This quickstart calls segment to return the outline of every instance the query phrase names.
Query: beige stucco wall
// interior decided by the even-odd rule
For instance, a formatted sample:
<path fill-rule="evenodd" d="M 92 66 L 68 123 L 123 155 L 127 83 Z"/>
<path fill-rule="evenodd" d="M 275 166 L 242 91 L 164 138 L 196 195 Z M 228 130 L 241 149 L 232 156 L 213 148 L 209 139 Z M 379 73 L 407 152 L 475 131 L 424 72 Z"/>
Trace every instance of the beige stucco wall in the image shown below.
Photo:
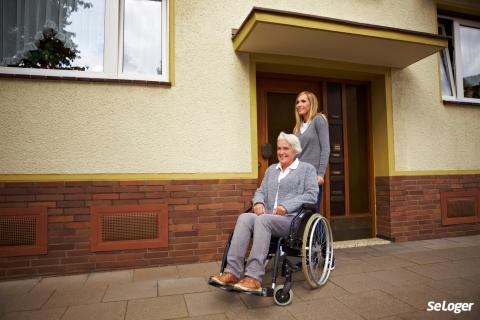
<path fill-rule="evenodd" d="M 0 174 L 20 174 L 150 173 L 250 173 L 252 169 L 252 133 L 257 132 L 250 125 L 251 78 L 248 55 L 234 53 L 230 37 L 231 28 L 238 28 L 253 6 L 284 10 L 427 32 L 435 32 L 435 5 L 433 1 L 359 0 L 327 0 L 211 1 L 175 0 L 175 84 L 172 88 L 135 85 L 89 83 L 64 81 L 0 80 Z M 436 57 L 434 56 L 405 69 L 392 71 L 395 156 L 397 170 L 437 170 L 478 169 L 478 126 L 480 113 L 478 108 L 446 107 L 439 101 Z M 440 140 L 453 153 L 440 152 L 441 148 L 432 145 Z"/>

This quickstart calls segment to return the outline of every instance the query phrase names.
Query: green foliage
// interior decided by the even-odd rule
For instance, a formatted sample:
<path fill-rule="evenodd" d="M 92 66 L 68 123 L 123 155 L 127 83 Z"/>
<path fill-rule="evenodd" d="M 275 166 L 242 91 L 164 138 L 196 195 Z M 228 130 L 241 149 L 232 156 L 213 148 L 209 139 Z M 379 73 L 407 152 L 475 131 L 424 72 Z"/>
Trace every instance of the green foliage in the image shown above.
<path fill-rule="evenodd" d="M 39 40 L 39 44 L 37 45 L 37 49 L 28 51 L 23 59 L 15 65 L 16 67 L 31 68 L 56 69 L 85 71 L 86 67 L 73 67 L 72 63 L 75 59 L 80 58 L 78 49 L 73 48 L 69 48 L 64 45 L 66 44 L 55 36 L 59 33 L 52 29 L 43 30 L 43 38 Z"/>

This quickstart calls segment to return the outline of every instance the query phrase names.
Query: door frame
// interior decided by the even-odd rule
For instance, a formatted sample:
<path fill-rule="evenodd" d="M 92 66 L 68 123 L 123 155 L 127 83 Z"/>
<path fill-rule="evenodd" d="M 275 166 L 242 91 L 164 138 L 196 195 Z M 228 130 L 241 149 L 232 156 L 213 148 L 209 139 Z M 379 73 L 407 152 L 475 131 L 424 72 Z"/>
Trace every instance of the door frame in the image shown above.
<path fill-rule="evenodd" d="M 367 92 L 367 144 L 368 148 L 367 152 L 368 160 L 368 188 L 369 208 L 372 219 L 372 236 L 375 236 L 376 224 L 375 199 L 375 186 L 373 156 L 373 145 L 371 91 L 371 83 L 366 81 L 326 78 L 322 77 L 295 75 L 264 72 L 256 72 L 257 111 L 257 142 L 258 164 L 258 179 L 257 183 L 260 184 L 268 164 L 268 160 L 262 157 L 261 145 L 268 141 L 267 126 L 268 122 L 267 107 L 267 92 L 288 93 L 298 93 L 304 90 L 310 91 L 316 94 L 322 107 L 321 111 L 327 114 L 326 106 L 327 102 L 326 88 L 327 82 L 333 82 L 342 84 L 342 105 L 345 113 L 346 107 L 345 86 L 349 84 L 366 86 Z M 329 174 L 329 167 L 327 166 L 325 180 L 323 200 L 329 199 L 330 195 Z M 330 220 L 330 201 L 323 201 L 322 207 L 323 213 Z M 345 198 L 348 192 L 347 183 L 347 177 L 345 177 Z M 289 130 L 286 128 L 287 132 L 292 132 L 293 128 Z M 292 114 L 294 111 L 294 106 L 292 106 Z M 346 133 L 343 138 L 346 139 Z"/>

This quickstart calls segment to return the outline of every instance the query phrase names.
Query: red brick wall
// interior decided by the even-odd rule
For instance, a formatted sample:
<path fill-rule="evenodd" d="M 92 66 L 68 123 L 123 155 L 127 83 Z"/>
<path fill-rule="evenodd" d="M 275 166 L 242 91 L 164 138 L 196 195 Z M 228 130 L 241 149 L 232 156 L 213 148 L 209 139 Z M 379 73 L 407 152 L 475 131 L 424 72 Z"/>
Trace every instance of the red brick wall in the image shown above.
<path fill-rule="evenodd" d="M 463 224 L 446 226 L 441 223 L 441 212 L 440 191 L 480 191 L 480 175 L 444 175 L 440 176 L 410 176 L 376 177 L 376 199 L 377 235 L 396 241 L 404 241 L 480 234 L 480 223 Z"/>
<path fill-rule="evenodd" d="M 0 279 L 45 275 L 55 275 L 127 268 L 156 266 L 216 260 L 221 258 L 224 244 L 236 221 L 238 214 L 249 206 L 256 187 L 256 180 L 247 179 L 241 180 L 226 180 L 135 181 L 35 182 L 22 182 L 0 183 L 0 207 L 8 208 L 19 207 L 46 207 L 48 211 L 48 254 L 22 257 L 0 257 Z M 169 220 L 169 248 L 127 250 L 108 252 L 90 252 L 90 207 L 94 205 L 110 205 L 153 204 L 168 204 Z"/>

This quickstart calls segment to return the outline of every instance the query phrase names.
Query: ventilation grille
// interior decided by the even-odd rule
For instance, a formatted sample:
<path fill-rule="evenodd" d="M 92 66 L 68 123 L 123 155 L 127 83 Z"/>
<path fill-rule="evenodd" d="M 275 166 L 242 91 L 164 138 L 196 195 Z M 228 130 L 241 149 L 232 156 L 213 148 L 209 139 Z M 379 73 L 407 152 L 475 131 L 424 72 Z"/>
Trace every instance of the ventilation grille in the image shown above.
<path fill-rule="evenodd" d="M 0 218 L 0 246 L 11 246 L 34 245 L 36 244 L 36 227 L 37 221 L 36 217 L 22 216 L 4 216 Z"/>
<path fill-rule="evenodd" d="M 156 239 L 158 236 L 158 213 L 144 213 L 134 212 L 132 213 L 128 213 L 113 215 L 104 215 L 102 218 L 102 240 L 105 241 L 144 240 L 142 239 Z"/>
<path fill-rule="evenodd" d="M 43 254 L 47 254 L 47 209 L 42 207 L 32 207 L 30 208 L 0 208 L 0 257 L 9 256 L 19 256 Z"/>
<path fill-rule="evenodd" d="M 136 249 L 168 247 L 168 205 L 148 204 L 150 205 L 129 205 L 107 206 L 91 206 L 91 233 L 90 238 L 92 251 L 106 251 Z"/>
<path fill-rule="evenodd" d="M 471 217 L 476 215 L 475 205 L 476 205 L 474 198 L 466 199 L 461 198 L 459 199 L 449 199 L 447 203 L 447 216 L 448 218 Z"/>
<path fill-rule="evenodd" d="M 480 222 L 480 192 L 476 191 L 459 191 L 457 192 L 445 191 L 441 193 L 441 202 L 442 224 L 445 225 L 471 223 Z"/>

